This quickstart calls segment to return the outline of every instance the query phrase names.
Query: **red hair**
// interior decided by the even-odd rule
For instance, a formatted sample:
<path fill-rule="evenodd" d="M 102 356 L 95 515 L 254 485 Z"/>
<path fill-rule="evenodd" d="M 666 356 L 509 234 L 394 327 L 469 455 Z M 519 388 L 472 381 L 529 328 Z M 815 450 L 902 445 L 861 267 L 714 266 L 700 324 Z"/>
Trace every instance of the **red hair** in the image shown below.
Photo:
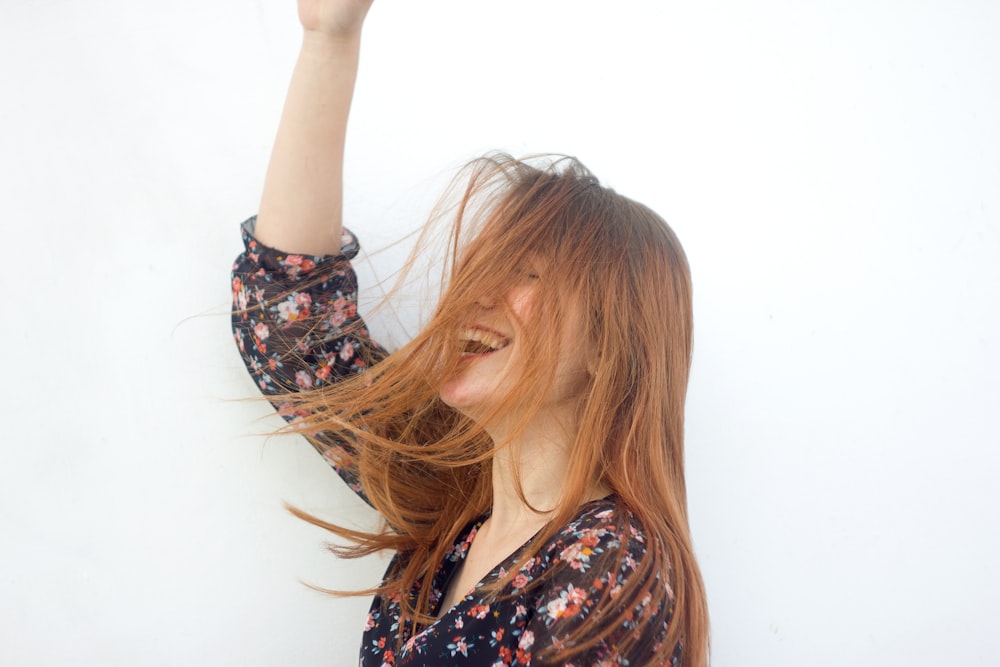
<path fill-rule="evenodd" d="M 707 665 L 708 621 L 705 591 L 690 539 L 684 473 L 684 405 L 692 352 L 691 274 L 681 245 L 668 225 L 650 209 L 604 187 L 574 158 L 557 158 L 540 167 L 495 154 L 472 162 L 454 187 L 460 189 L 455 205 L 437 212 L 451 219 L 441 298 L 430 320 L 413 340 L 360 376 L 287 398 L 311 415 L 295 425 L 320 450 L 328 450 L 331 439 L 351 443 L 366 496 L 385 518 L 385 529 L 375 533 L 346 529 L 292 508 L 294 514 L 353 542 L 355 546 L 331 548 L 340 556 L 356 557 L 388 549 L 407 556 L 380 587 L 342 594 L 389 594 L 421 584 L 416 601 L 401 595 L 402 624 L 427 625 L 431 577 L 462 528 L 491 509 L 491 458 L 510 442 L 493 442 L 479 425 L 442 402 L 437 389 L 454 372 L 460 353 L 456 333 L 482 295 L 504 294 L 528 264 L 544 278 L 535 317 L 522 334 L 538 360 L 519 374 L 517 388 L 493 412 L 523 415 L 511 441 L 543 404 L 553 380 L 560 339 L 555 335 L 571 304 L 584 314 L 590 383 L 581 399 L 563 493 L 536 545 L 542 545 L 575 516 L 595 481 L 605 484 L 632 513 L 647 536 L 647 552 L 612 603 L 606 591 L 600 603 L 605 613 L 591 615 L 567 638 L 563 651 L 542 657 L 557 664 L 597 643 L 625 618 L 657 576 L 670 585 L 653 587 L 650 609 L 661 609 L 671 617 L 662 657 L 665 663 L 678 642 L 683 643 L 682 664 L 688 667 Z M 425 232 L 416 252 L 426 251 L 431 233 Z"/>

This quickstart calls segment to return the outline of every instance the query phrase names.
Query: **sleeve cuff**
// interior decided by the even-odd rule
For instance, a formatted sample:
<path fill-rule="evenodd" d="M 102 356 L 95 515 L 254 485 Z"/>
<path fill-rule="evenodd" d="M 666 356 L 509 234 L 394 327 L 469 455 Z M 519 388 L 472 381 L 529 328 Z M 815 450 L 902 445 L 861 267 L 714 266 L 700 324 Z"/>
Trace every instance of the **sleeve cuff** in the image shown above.
<path fill-rule="evenodd" d="M 297 280 L 325 269 L 329 269 L 331 265 L 346 262 L 356 257 L 360 250 L 360 246 L 354 234 L 345 228 L 341 236 L 341 249 L 339 255 L 315 255 L 287 253 L 263 244 L 255 239 L 254 233 L 257 216 L 252 216 L 241 224 L 241 231 L 247 257 L 265 271 L 283 275 L 290 279 Z"/>

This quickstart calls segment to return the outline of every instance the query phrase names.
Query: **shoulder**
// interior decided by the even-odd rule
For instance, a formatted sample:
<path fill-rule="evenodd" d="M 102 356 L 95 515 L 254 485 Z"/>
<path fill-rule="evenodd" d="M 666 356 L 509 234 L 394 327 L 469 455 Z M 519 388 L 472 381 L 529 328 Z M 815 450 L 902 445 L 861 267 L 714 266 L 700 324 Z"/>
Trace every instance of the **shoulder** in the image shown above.
<path fill-rule="evenodd" d="M 581 644 L 590 645 L 590 649 L 576 657 L 586 663 L 606 661 L 610 664 L 649 664 L 647 659 L 658 651 L 667 629 L 670 601 L 669 572 L 662 572 L 648 560 L 649 536 L 633 513 L 613 496 L 581 507 L 580 512 L 541 547 L 536 558 L 540 579 L 533 593 L 533 637 L 539 645 L 554 649 Z M 594 644 L 587 638 L 598 638 Z"/>
<path fill-rule="evenodd" d="M 633 513 L 616 498 L 612 496 L 583 505 L 575 518 L 553 535 L 541 550 L 541 555 L 548 561 L 550 566 L 564 566 L 572 570 L 584 572 L 590 569 L 598 562 L 605 564 L 614 555 L 639 559 L 646 551 L 647 535 Z"/>
<path fill-rule="evenodd" d="M 659 572 L 650 572 L 648 568 L 641 574 L 639 565 L 647 554 L 648 536 L 633 513 L 613 496 L 584 505 L 575 518 L 556 532 L 539 550 L 537 560 L 540 569 L 545 571 L 539 591 L 540 601 L 552 621 L 570 613 L 579 613 L 602 601 L 618 597 L 618 593 L 627 582 L 631 581 L 630 589 L 659 585 Z M 646 584 L 634 580 L 637 575 L 650 580 Z"/>

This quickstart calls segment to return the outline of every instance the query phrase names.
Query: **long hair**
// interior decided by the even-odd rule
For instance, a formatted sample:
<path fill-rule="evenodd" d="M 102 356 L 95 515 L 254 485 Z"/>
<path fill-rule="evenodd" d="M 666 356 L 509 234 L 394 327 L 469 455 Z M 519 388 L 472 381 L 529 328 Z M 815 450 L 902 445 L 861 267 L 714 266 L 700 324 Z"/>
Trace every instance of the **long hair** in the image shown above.
<path fill-rule="evenodd" d="M 572 307 L 584 314 L 585 332 L 580 345 L 591 378 L 579 405 L 569 465 L 561 498 L 534 545 L 542 545 L 576 515 L 595 481 L 605 484 L 634 516 L 647 536 L 647 553 L 612 602 L 606 591 L 600 603 L 603 613 L 590 615 L 565 641 L 566 648 L 544 658 L 558 664 L 604 639 L 629 614 L 657 576 L 669 585 L 654 588 L 650 607 L 671 616 L 663 659 L 682 643 L 682 665 L 696 667 L 707 665 L 708 621 L 705 592 L 690 539 L 684 472 L 684 405 L 692 352 L 691 276 L 681 245 L 668 225 L 648 208 L 605 187 L 574 158 L 555 158 L 539 166 L 501 154 L 474 160 L 456 180 L 437 217 L 449 220 L 441 296 L 432 315 L 413 340 L 360 376 L 287 398 L 308 416 L 295 427 L 322 449 L 330 437 L 350 443 L 365 493 L 386 521 L 377 533 L 346 529 L 293 508 L 294 514 L 353 542 L 353 546 L 331 548 L 340 556 L 357 557 L 388 549 L 400 552 L 399 566 L 380 587 L 338 594 L 394 594 L 418 589 L 417 596 L 400 595 L 403 623 L 417 628 L 434 620 L 428 616 L 431 577 L 463 527 L 490 510 L 492 491 L 491 460 L 498 450 L 511 444 L 543 406 L 554 381 L 561 337 L 554 335 Z M 493 442 L 480 425 L 442 402 L 437 391 L 456 370 L 462 351 L 457 334 L 484 296 L 503 295 L 529 267 L 543 278 L 532 320 L 519 335 L 532 350 L 533 363 L 517 370 L 516 390 L 499 399 L 490 417 L 507 413 L 520 416 L 508 442 Z M 426 231 L 416 252 L 426 249 L 432 234 Z"/>

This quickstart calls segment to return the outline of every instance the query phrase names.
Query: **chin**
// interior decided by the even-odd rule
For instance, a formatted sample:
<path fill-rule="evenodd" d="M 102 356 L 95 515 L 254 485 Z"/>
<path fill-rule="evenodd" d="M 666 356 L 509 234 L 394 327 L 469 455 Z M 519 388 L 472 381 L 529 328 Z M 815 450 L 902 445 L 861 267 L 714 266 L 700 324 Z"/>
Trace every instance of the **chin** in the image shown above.
<path fill-rule="evenodd" d="M 465 391 L 466 387 L 456 386 L 460 383 L 447 382 L 439 391 L 439 397 L 445 404 L 461 413 L 479 424 L 484 408 L 484 404 L 478 392 Z"/>

